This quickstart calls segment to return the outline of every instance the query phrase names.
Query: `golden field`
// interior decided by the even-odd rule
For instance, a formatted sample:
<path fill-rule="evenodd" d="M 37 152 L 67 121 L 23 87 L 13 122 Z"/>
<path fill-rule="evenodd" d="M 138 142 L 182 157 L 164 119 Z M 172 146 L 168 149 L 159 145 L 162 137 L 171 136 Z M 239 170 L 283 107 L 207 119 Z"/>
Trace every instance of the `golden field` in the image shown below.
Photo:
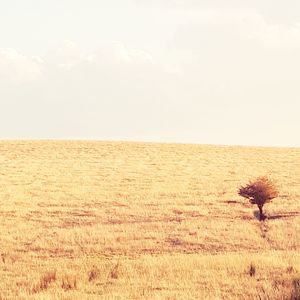
<path fill-rule="evenodd" d="M 112 142 L 48 141 L 2 141 L 0 145 L 0 246 L 0 299 L 292 299 L 300 279 L 300 148 L 267 148 Z M 260 175 L 269 175 L 278 185 L 281 195 L 265 206 L 268 219 L 264 222 L 259 222 L 256 216 L 256 208 L 237 195 L 237 188 Z M 253 275 L 250 270 L 251 264 L 255 270 Z"/>

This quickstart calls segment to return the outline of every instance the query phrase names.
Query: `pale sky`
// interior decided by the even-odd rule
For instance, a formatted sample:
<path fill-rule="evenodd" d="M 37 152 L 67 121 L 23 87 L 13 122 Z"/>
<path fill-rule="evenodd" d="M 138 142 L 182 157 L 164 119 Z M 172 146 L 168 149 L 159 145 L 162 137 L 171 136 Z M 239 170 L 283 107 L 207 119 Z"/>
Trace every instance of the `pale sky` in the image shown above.
<path fill-rule="evenodd" d="M 0 139 L 77 139 L 142 141 L 275 146 L 300 146 L 300 1 L 262 0 L 106 0 L 0 0 Z"/>

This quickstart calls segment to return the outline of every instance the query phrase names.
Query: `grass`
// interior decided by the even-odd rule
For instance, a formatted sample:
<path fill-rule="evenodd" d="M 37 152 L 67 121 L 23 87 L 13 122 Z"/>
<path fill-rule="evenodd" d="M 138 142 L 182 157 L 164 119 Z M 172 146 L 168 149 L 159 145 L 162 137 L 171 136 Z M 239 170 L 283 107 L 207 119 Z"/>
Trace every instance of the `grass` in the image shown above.
<path fill-rule="evenodd" d="M 0 143 L 0 299 L 218 299 L 291 299 L 297 293 L 300 270 L 300 148 L 265 148 L 105 142 L 48 142 L 12 141 Z M 263 175 L 270 175 L 279 184 L 280 196 L 265 206 L 267 220 L 261 223 L 257 218 L 257 208 L 237 195 L 237 188 L 251 179 Z M 254 270 L 253 276 L 249 275 L 251 265 Z"/>

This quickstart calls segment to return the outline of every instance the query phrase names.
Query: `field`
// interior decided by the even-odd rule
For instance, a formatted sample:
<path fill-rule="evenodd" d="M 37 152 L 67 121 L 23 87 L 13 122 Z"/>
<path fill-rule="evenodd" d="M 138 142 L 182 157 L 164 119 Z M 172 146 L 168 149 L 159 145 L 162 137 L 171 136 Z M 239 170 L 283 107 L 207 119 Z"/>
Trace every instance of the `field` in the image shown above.
<path fill-rule="evenodd" d="M 0 299 L 293 299 L 300 287 L 300 148 L 264 148 L 142 143 L 59 141 L 2 141 L 0 145 Z M 277 183 L 281 194 L 265 207 L 268 218 L 264 223 L 257 220 L 257 208 L 236 194 L 239 186 L 260 175 L 269 175 Z"/>

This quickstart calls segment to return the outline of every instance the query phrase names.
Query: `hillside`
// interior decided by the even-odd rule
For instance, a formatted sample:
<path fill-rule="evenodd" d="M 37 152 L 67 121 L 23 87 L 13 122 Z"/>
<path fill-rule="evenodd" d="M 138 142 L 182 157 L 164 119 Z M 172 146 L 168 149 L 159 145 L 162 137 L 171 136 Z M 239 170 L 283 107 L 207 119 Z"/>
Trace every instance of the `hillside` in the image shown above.
<path fill-rule="evenodd" d="M 47 141 L 2 141 L 0 145 L 0 246 L 0 299 L 211 299 L 284 299 L 290 292 L 300 276 L 300 148 L 268 148 L 113 142 Z M 268 218 L 265 222 L 259 222 L 256 216 L 257 208 L 237 195 L 238 186 L 259 175 L 270 175 L 280 188 L 280 196 L 265 206 Z M 250 277 L 249 270 L 252 263 L 256 273 Z"/>

